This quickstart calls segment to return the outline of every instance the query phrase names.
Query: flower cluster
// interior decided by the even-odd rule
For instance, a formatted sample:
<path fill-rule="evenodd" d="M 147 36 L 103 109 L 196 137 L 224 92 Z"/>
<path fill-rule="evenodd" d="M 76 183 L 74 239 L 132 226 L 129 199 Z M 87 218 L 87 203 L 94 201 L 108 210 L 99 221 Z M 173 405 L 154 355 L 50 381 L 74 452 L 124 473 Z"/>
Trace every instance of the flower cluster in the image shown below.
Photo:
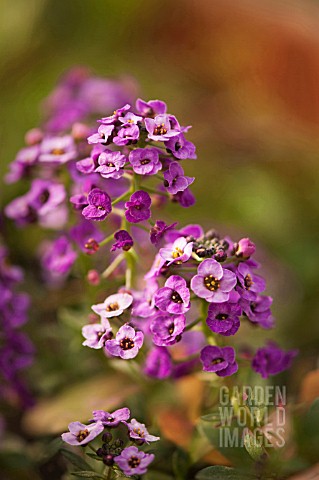
<path fill-rule="evenodd" d="M 96 459 L 102 459 L 105 465 L 116 470 L 120 469 L 126 476 L 141 475 L 147 472 L 147 468 L 154 458 L 153 454 L 146 453 L 136 447 L 159 440 L 159 437 L 150 434 L 144 424 L 140 423 L 134 418 L 130 419 L 131 414 L 129 408 L 122 408 L 111 413 L 101 410 L 97 410 L 93 411 L 93 418 L 88 425 L 83 424 L 77 421 L 69 424 L 69 432 L 61 434 L 63 441 L 74 446 L 84 446 L 91 442 L 103 432 L 102 439 L 103 445 L 96 450 Z M 132 444 L 125 447 L 125 442 L 121 437 L 125 433 Z"/>
<path fill-rule="evenodd" d="M 1 293 L 0 304 L 0 322 L 1 326 L 0 343 L 0 368 L 3 384 L 1 396 L 11 392 L 10 397 L 14 393 L 25 407 L 32 403 L 32 399 L 25 383 L 21 375 L 21 370 L 29 366 L 33 361 L 34 348 L 28 337 L 20 329 L 27 321 L 27 312 L 29 305 L 29 298 L 26 293 L 18 292 L 16 286 L 23 281 L 23 273 L 21 269 L 15 266 L 9 265 L 8 252 L 4 246 L 0 244 L 0 289 Z"/>
<path fill-rule="evenodd" d="M 147 283 L 145 290 L 141 292 L 130 290 L 112 295 L 101 304 L 92 306 L 93 311 L 101 317 L 101 323 L 83 327 L 83 334 L 87 340 L 83 344 L 95 348 L 103 348 L 107 354 L 125 359 L 135 358 L 145 339 L 145 344 L 154 346 L 148 351 L 144 372 L 152 377 L 163 378 L 176 373 L 175 355 L 177 350 L 186 352 L 186 358 L 178 361 L 179 373 L 183 364 L 186 371 L 195 364 L 189 360 L 197 355 L 202 365 L 204 371 L 216 373 L 220 377 L 232 375 L 238 370 L 235 349 L 231 346 L 225 346 L 221 338 L 235 336 L 243 320 L 265 329 L 270 329 L 274 323 L 270 308 L 273 299 L 265 294 L 265 280 L 256 272 L 260 265 L 252 258 L 255 252 L 255 245 L 246 237 L 235 243 L 228 237 L 223 238 L 215 231 L 204 232 L 199 225 L 190 225 L 178 231 L 173 226 L 152 229 L 150 236 L 160 234 L 162 238 L 162 245 L 149 272 L 145 276 Z M 272 374 L 276 374 L 289 367 L 296 352 L 284 352 L 270 343 L 268 347 L 258 350 L 252 361 L 252 368 L 265 377 Z M 115 316 L 124 323 L 119 329 L 114 340 L 109 320 Z M 202 337 L 202 342 L 188 340 L 201 327 L 205 333 Z M 199 346 L 189 357 L 188 343 Z"/>

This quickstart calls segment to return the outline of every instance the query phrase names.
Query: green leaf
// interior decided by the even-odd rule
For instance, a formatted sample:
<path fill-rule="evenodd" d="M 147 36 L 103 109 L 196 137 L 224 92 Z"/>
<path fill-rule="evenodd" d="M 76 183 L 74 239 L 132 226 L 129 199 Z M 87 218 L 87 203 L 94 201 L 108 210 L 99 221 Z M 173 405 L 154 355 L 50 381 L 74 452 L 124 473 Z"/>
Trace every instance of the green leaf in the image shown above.
<path fill-rule="evenodd" d="M 189 456 L 185 451 L 181 449 L 178 449 L 173 453 L 172 460 L 173 469 L 176 480 L 184 480 L 187 476 L 187 474 L 190 462 Z"/>
<path fill-rule="evenodd" d="M 253 435 L 247 434 L 244 438 L 244 445 L 247 451 L 253 460 L 257 461 L 260 460 L 263 455 L 265 455 L 265 451 L 261 444 L 259 443 Z"/>
<path fill-rule="evenodd" d="M 244 473 L 239 472 L 232 468 L 221 466 L 211 466 L 213 467 L 208 467 L 200 471 L 196 476 L 196 480 L 212 480 L 210 479 L 219 480 L 252 480 L 258 477 Z"/>
<path fill-rule="evenodd" d="M 71 463 L 78 468 L 83 471 L 83 470 L 86 471 L 92 467 L 83 459 L 83 458 L 69 450 L 62 448 L 60 451 L 63 456 Z"/>
<path fill-rule="evenodd" d="M 105 476 L 100 474 L 93 471 L 79 471 L 77 472 L 71 472 L 71 475 L 84 478 L 94 478 L 103 479 L 105 480 L 106 477 Z"/>

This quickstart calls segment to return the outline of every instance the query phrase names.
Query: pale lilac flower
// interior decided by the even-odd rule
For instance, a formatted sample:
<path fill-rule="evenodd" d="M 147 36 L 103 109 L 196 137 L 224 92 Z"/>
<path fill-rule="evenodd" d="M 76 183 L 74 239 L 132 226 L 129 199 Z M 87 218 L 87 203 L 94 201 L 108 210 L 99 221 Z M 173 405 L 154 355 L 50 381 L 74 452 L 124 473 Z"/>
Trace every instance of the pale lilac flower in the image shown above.
<path fill-rule="evenodd" d="M 172 137 L 179 135 L 180 131 L 180 128 L 177 121 L 173 116 L 166 114 L 160 114 L 155 116 L 155 118 L 145 118 L 145 125 L 148 132 L 148 138 L 155 141 L 162 141 L 164 142 L 168 140 Z"/>
<path fill-rule="evenodd" d="M 156 254 L 154 261 L 150 270 L 145 274 L 144 279 L 146 280 L 150 280 L 160 276 L 162 269 L 166 262 L 159 254 Z"/>
<path fill-rule="evenodd" d="M 104 302 L 99 304 L 94 305 L 91 307 L 94 312 L 102 318 L 110 318 L 121 315 L 124 311 L 131 306 L 133 299 L 132 295 L 125 293 L 116 293 L 118 294 L 113 294 L 106 298 Z"/>
<path fill-rule="evenodd" d="M 238 331 L 240 324 L 239 316 L 241 315 L 241 307 L 237 304 L 225 303 L 218 304 L 220 303 L 211 303 L 208 310 L 208 316 L 206 320 L 207 325 L 213 332 L 218 333 L 225 336 L 234 335 Z"/>
<path fill-rule="evenodd" d="M 129 104 L 125 104 L 124 106 L 114 111 L 112 115 L 107 117 L 103 117 L 99 122 L 106 125 L 110 125 L 115 124 L 118 120 L 120 118 L 123 116 L 124 112 L 127 112 L 131 107 L 131 105 Z"/>
<path fill-rule="evenodd" d="M 125 230 L 120 230 L 114 234 L 114 237 L 116 241 L 111 247 L 111 251 L 114 251 L 118 249 L 123 249 L 121 250 L 127 251 L 131 249 L 133 245 L 133 240 L 130 234 Z"/>
<path fill-rule="evenodd" d="M 131 422 L 127 423 L 127 426 L 129 430 L 129 435 L 131 439 L 138 440 L 139 442 L 148 443 L 152 442 L 157 441 L 161 438 L 150 434 L 146 428 L 145 424 L 139 423 L 136 419 L 132 418 Z"/>
<path fill-rule="evenodd" d="M 158 220 L 157 220 L 154 226 L 151 228 L 150 233 L 150 239 L 152 244 L 157 245 L 158 245 L 161 240 L 168 231 L 174 229 L 174 228 L 177 224 L 177 222 L 173 223 L 174 224 L 167 225 L 164 221 Z"/>
<path fill-rule="evenodd" d="M 84 445 L 88 443 L 98 436 L 104 429 L 102 422 L 93 423 L 88 425 L 83 424 L 79 422 L 71 422 L 68 427 L 70 431 L 61 435 L 63 441 L 71 445 Z"/>
<path fill-rule="evenodd" d="M 98 188 L 94 188 L 88 195 L 88 205 L 82 210 L 82 214 L 87 220 L 91 220 L 100 221 L 105 219 L 110 213 L 112 211 L 111 200 L 107 193 Z"/>
<path fill-rule="evenodd" d="M 52 137 L 44 138 L 41 144 L 40 148 L 39 163 L 50 163 L 63 164 L 77 157 L 77 152 L 75 144 L 73 139 L 71 135 L 67 135 L 60 137 Z"/>
<path fill-rule="evenodd" d="M 155 115 L 164 114 L 166 113 L 167 108 L 166 104 L 162 101 L 158 100 L 152 100 L 147 102 L 139 98 L 139 99 L 136 100 L 136 108 L 138 112 L 144 116 L 149 117 L 154 117 Z"/>
<path fill-rule="evenodd" d="M 126 447 L 121 453 L 121 455 L 114 457 L 115 463 L 120 467 L 124 474 L 129 476 L 136 475 L 141 475 L 146 473 L 148 465 L 153 461 L 155 457 L 154 454 L 148 454 L 138 450 L 138 448 L 134 446 Z"/>
<path fill-rule="evenodd" d="M 150 325 L 150 329 L 153 335 L 153 341 L 155 345 L 160 346 L 167 346 L 175 344 L 181 337 L 180 336 L 185 328 L 186 320 L 184 315 L 176 315 L 166 314 L 162 313 L 152 318 Z"/>
<path fill-rule="evenodd" d="M 103 124 L 99 126 L 97 133 L 95 133 L 90 136 L 89 136 L 87 140 L 89 144 L 99 144 L 97 143 L 105 144 L 108 142 L 109 138 L 112 134 L 114 129 L 114 125 L 107 125 Z"/>
<path fill-rule="evenodd" d="M 106 318 L 102 318 L 101 323 L 97 324 L 91 324 L 85 325 L 82 329 L 82 335 L 86 340 L 81 345 L 87 346 L 94 349 L 99 349 L 104 347 L 106 341 L 112 339 L 113 335 L 112 333 L 112 329 L 109 322 Z"/>
<path fill-rule="evenodd" d="M 96 168 L 96 163 L 92 157 L 88 157 L 86 158 L 85 158 L 76 162 L 76 167 L 79 172 L 85 174 L 90 174 L 94 172 Z"/>
<path fill-rule="evenodd" d="M 235 286 L 237 282 L 236 275 L 228 269 L 224 269 L 215 259 L 206 259 L 198 267 L 197 275 L 192 278 L 191 283 L 191 288 L 198 297 L 206 299 L 209 302 L 220 303 L 228 301 L 230 292 Z"/>
<path fill-rule="evenodd" d="M 173 243 L 176 239 L 180 237 L 184 237 L 189 238 L 193 240 L 197 239 L 203 236 L 204 232 L 201 226 L 197 224 L 190 224 L 178 230 L 171 230 L 165 235 L 165 239 L 170 243 Z"/>
<path fill-rule="evenodd" d="M 179 135 L 171 138 L 167 141 L 165 143 L 166 148 L 168 152 L 173 154 L 175 158 L 179 160 L 188 159 L 197 159 L 196 152 L 195 154 L 196 149 L 195 145 L 191 142 L 186 140 L 184 135 L 181 132 Z"/>
<path fill-rule="evenodd" d="M 185 279 L 177 275 L 171 275 L 167 280 L 164 287 L 159 289 L 155 295 L 154 300 L 156 306 L 162 311 L 174 314 L 181 314 L 187 312 L 190 308 L 190 292 L 187 286 Z"/>
<path fill-rule="evenodd" d="M 125 214 L 126 219 L 131 223 L 138 223 L 142 221 L 150 218 L 151 214 L 150 208 L 151 206 L 151 199 L 148 193 L 141 190 L 133 193 L 129 200 L 125 204 L 126 209 Z"/>
<path fill-rule="evenodd" d="M 298 353 L 298 350 L 283 351 L 279 347 L 275 342 L 269 341 L 265 347 L 258 349 L 252 361 L 252 368 L 264 378 L 267 378 L 271 375 L 276 375 L 281 372 L 290 368 L 293 360 Z"/>
<path fill-rule="evenodd" d="M 179 163 L 174 161 L 175 162 L 170 163 L 168 170 L 164 172 L 164 185 L 167 191 L 172 194 L 176 194 L 184 191 L 194 182 L 195 178 L 193 177 L 189 177 L 184 175 L 184 171 L 182 167 L 181 167 Z"/>
<path fill-rule="evenodd" d="M 173 365 L 172 364 L 171 356 L 165 347 L 155 347 L 149 351 L 145 361 L 144 369 L 144 373 L 149 376 L 153 378 L 162 379 L 169 377 L 171 374 Z"/>
<path fill-rule="evenodd" d="M 203 365 L 203 370 L 209 372 L 213 372 L 222 377 L 231 375 L 238 371 L 238 365 L 235 359 L 235 352 L 233 348 L 228 346 L 224 347 L 219 347 L 210 345 L 203 348 L 200 355 L 200 359 Z"/>
<path fill-rule="evenodd" d="M 137 356 L 139 349 L 143 346 L 144 334 L 140 331 L 135 331 L 132 327 L 125 323 L 118 331 L 114 340 L 110 340 L 106 342 L 105 349 L 110 355 L 115 356 L 119 356 L 123 359 L 131 359 Z"/>
<path fill-rule="evenodd" d="M 5 179 L 7 183 L 13 183 L 19 180 L 28 174 L 31 169 L 33 165 L 35 165 L 38 160 L 40 150 L 38 145 L 29 146 L 24 148 L 19 151 L 15 159 L 9 166 L 10 172 L 6 175 Z"/>
<path fill-rule="evenodd" d="M 172 246 L 170 247 L 161 248 L 159 252 L 162 257 L 168 262 L 168 266 L 174 263 L 180 264 L 188 261 L 192 254 L 193 242 L 189 242 L 183 237 L 181 237 L 176 239 Z"/>
<path fill-rule="evenodd" d="M 121 423 L 125 423 L 125 425 L 128 419 L 129 421 L 130 415 L 130 410 L 127 408 L 121 408 L 111 413 L 101 410 L 97 410 L 93 411 L 93 418 L 95 422 L 100 421 L 98 422 L 102 422 L 103 425 L 107 427 L 116 427 Z"/>
<path fill-rule="evenodd" d="M 137 123 L 142 121 L 142 117 L 140 116 L 138 116 L 131 112 L 129 112 L 124 115 L 125 116 L 119 117 L 119 121 L 125 126 L 130 125 L 136 125 Z"/>
<path fill-rule="evenodd" d="M 99 166 L 94 171 L 98 173 L 104 178 L 110 178 L 117 179 L 121 177 L 124 172 L 123 168 L 126 161 L 126 157 L 118 151 L 105 150 L 98 158 L 98 162 Z"/>
<path fill-rule="evenodd" d="M 162 164 L 159 159 L 159 154 L 157 148 L 137 148 L 130 152 L 129 157 L 129 161 L 133 168 L 134 172 L 135 172 L 141 175 L 155 175 L 158 171 L 162 169 Z"/>

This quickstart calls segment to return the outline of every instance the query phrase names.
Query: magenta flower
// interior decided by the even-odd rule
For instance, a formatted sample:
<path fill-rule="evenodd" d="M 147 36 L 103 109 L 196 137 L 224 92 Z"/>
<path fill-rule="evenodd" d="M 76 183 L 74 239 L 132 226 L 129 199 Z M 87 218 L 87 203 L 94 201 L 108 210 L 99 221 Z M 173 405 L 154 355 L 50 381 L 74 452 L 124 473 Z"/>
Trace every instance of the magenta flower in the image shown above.
<path fill-rule="evenodd" d="M 133 168 L 134 172 L 141 175 L 155 175 L 158 171 L 162 169 L 162 165 L 159 159 L 159 154 L 157 148 L 138 148 L 130 152 L 129 157 L 129 161 Z"/>
<path fill-rule="evenodd" d="M 146 358 L 144 369 L 144 373 L 149 376 L 153 378 L 162 379 L 169 377 L 172 371 L 172 362 L 171 357 L 169 353 L 165 347 L 156 347 L 150 350 Z"/>
<path fill-rule="evenodd" d="M 148 465 L 155 459 L 154 454 L 148 454 L 138 450 L 138 448 L 134 446 L 126 447 L 121 453 L 121 455 L 114 457 L 115 463 L 120 467 L 124 474 L 129 476 L 136 475 L 141 475 L 146 473 Z"/>
<path fill-rule="evenodd" d="M 177 275 L 174 275 L 169 277 L 165 283 L 164 287 L 159 289 L 155 295 L 154 300 L 156 306 L 162 311 L 174 314 L 181 314 L 187 312 L 190 308 L 190 292 L 187 286 L 185 279 Z"/>
<path fill-rule="evenodd" d="M 107 427 L 116 427 L 121 423 L 125 423 L 125 425 L 128 419 L 129 421 L 130 415 L 130 410 L 127 408 L 121 408 L 111 413 L 101 410 L 97 410 L 93 411 L 93 418 L 95 422 L 102 422 L 103 425 Z"/>
<path fill-rule="evenodd" d="M 125 214 L 126 219 L 131 223 L 138 223 L 145 220 L 149 219 L 151 216 L 150 205 L 151 207 L 151 199 L 148 193 L 145 192 L 141 190 L 132 194 L 129 201 L 124 204 L 126 209 Z"/>
<path fill-rule="evenodd" d="M 98 436 L 104 429 L 102 422 L 93 423 L 89 425 L 86 425 L 79 422 L 71 422 L 68 427 L 70 431 L 61 435 L 63 441 L 71 445 L 84 445 L 88 443 Z"/>
<path fill-rule="evenodd" d="M 160 114 L 155 116 L 155 118 L 145 118 L 145 125 L 148 132 L 148 138 L 155 141 L 162 141 L 164 142 L 168 140 L 172 137 L 179 135 L 180 131 L 180 128 L 177 121 L 173 116 L 166 114 Z"/>
<path fill-rule="evenodd" d="M 114 152 L 110 150 L 106 150 L 102 152 L 98 158 L 98 162 L 99 166 L 94 171 L 98 173 L 104 178 L 112 178 L 117 179 L 121 177 L 124 172 L 123 168 L 126 161 L 126 157 L 118 151 Z"/>
<path fill-rule="evenodd" d="M 53 137 L 45 138 L 42 142 L 40 148 L 39 162 L 44 163 L 52 163 L 63 164 L 77 157 L 77 153 L 73 138 L 69 135 L 66 135 L 62 137 Z"/>
<path fill-rule="evenodd" d="M 224 303 L 211 303 L 208 312 L 208 316 L 206 322 L 208 326 L 213 332 L 218 333 L 225 336 L 234 335 L 238 331 L 240 324 L 239 316 L 241 315 L 241 309 L 238 304 Z"/>
<path fill-rule="evenodd" d="M 262 277 L 253 273 L 247 263 L 243 262 L 238 265 L 237 271 L 237 276 L 239 284 L 237 289 L 242 297 L 243 298 L 250 301 L 254 301 L 257 294 L 265 290 L 265 285 L 266 287 L 265 281 Z"/>
<path fill-rule="evenodd" d="M 259 324 L 263 328 L 268 329 L 272 328 L 274 324 L 274 320 L 272 316 L 270 308 L 273 300 L 270 296 L 265 296 L 257 295 L 255 299 L 250 302 L 244 299 L 242 299 L 240 303 L 242 307 L 244 313 L 251 322 L 255 324 Z"/>
<path fill-rule="evenodd" d="M 188 208 L 194 205 L 196 201 L 196 200 L 190 188 L 186 188 L 184 191 L 180 191 L 173 195 L 173 200 L 174 202 L 178 202 L 183 208 Z"/>
<path fill-rule="evenodd" d="M 194 182 L 195 178 L 193 177 L 189 177 L 184 175 L 184 171 L 178 162 L 171 162 L 168 170 L 164 172 L 164 185 L 167 191 L 172 194 L 176 194 L 184 191 Z"/>
<path fill-rule="evenodd" d="M 200 356 L 200 360 L 203 365 L 203 370 L 209 372 L 213 372 L 222 377 L 231 375 L 238 371 L 238 365 L 235 359 L 235 352 L 233 348 L 228 346 L 224 347 L 219 347 L 210 345 L 205 347 L 201 351 Z"/>
<path fill-rule="evenodd" d="M 113 356 L 118 356 L 124 359 L 131 359 L 137 356 L 139 349 L 143 346 L 144 334 L 140 331 L 136 332 L 132 327 L 125 323 L 119 330 L 116 335 L 115 339 L 107 341 L 105 347 L 106 351 Z"/>
<path fill-rule="evenodd" d="M 153 335 L 153 341 L 155 345 L 160 346 L 167 346 L 175 344 L 181 337 L 180 337 L 185 328 L 186 320 L 184 315 L 172 315 L 163 313 L 155 316 L 151 321 L 150 325 L 150 329 Z"/>
<path fill-rule="evenodd" d="M 116 136 L 114 136 L 113 141 L 116 145 L 121 146 L 122 146 L 126 145 L 132 141 L 138 140 L 139 136 L 139 128 L 137 125 L 133 124 L 128 124 L 130 125 L 122 127 L 119 131 L 118 131 Z"/>
<path fill-rule="evenodd" d="M 158 220 L 157 220 L 154 226 L 151 228 L 150 233 L 150 239 L 152 244 L 157 245 L 158 245 L 161 240 L 164 236 L 166 232 L 173 229 L 177 224 L 177 222 L 173 223 L 174 224 L 167 225 L 164 221 Z"/>
<path fill-rule="evenodd" d="M 112 339 L 113 336 L 112 329 L 109 322 L 106 318 L 102 318 L 101 323 L 95 324 L 91 324 L 85 325 L 82 329 L 82 334 L 86 340 L 81 345 L 87 346 L 94 349 L 99 349 L 104 347 L 106 341 Z"/>
<path fill-rule="evenodd" d="M 131 439 L 137 440 L 142 443 L 148 443 L 156 441 L 157 441 L 161 438 L 150 434 L 146 428 L 145 424 L 143 424 L 139 422 L 135 419 L 134 418 L 127 424 L 129 431 L 129 435 Z"/>
<path fill-rule="evenodd" d="M 235 253 L 237 257 L 247 259 L 255 253 L 256 248 L 254 243 L 248 238 L 243 238 L 236 244 L 235 249 Z"/>
<path fill-rule="evenodd" d="M 180 264 L 186 262 L 190 258 L 192 254 L 193 242 L 187 242 L 186 238 L 181 237 L 176 239 L 171 247 L 161 248 L 159 252 L 162 258 L 168 262 L 168 266 L 174 263 Z"/>
<path fill-rule="evenodd" d="M 42 255 L 41 262 L 44 269 L 49 273 L 50 277 L 58 277 L 66 275 L 71 269 L 77 257 L 77 253 L 73 249 L 71 244 L 66 236 L 62 236 L 53 242 L 46 244 Z"/>
<path fill-rule="evenodd" d="M 87 198 L 89 204 L 82 210 L 82 214 L 87 220 L 91 220 L 100 221 L 105 219 L 110 213 L 112 211 L 111 200 L 108 194 L 98 188 L 94 188 L 88 195 L 88 200 Z"/>
<path fill-rule="evenodd" d="M 110 318 L 121 315 L 127 308 L 129 308 L 132 303 L 133 299 L 132 295 L 125 293 L 114 294 L 107 297 L 103 303 L 97 304 L 91 307 L 94 312 L 102 318 Z"/>
<path fill-rule="evenodd" d="M 166 148 L 168 152 L 173 154 L 175 158 L 179 160 L 188 159 L 197 159 L 196 152 L 195 154 L 196 149 L 195 145 L 191 142 L 186 140 L 184 135 L 181 132 L 179 135 L 171 138 L 167 141 L 165 143 Z"/>
<path fill-rule="evenodd" d="M 161 114 L 165 114 L 167 109 L 166 105 L 163 101 L 157 100 L 152 100 L 147 102 L 139 98 L 136 102 L 136 108 L 139 113 L 144 116 L 149 117 L 153 117 L 156 115 Z"/>
<path fill-rule="evenodd" d="M 87 140 L 89 144 L 97 144 L 99 143 L 104 144 L 108 143 L 109 138 L 112 134 L 114 129 L 114 125 L 107 125 L 103 124 L 99 126 L 97 133 L 95 133 L 90 136 L 89 136 Z"/>
<path fill-rule="evenodd" d="M 252 368 L 264 378 L 267 378 L 271 375 L 276 375 L 281 372 L 290 368 L 293 360 L 298 353 L 297 350 L 284 351 L 280 349 L 276 343 L 269 341 L 265 347 L 258 349 L 252 361 Z"/>
<path fill-rule="evenodd" d="M 236 275 L 228 269 L 223 269 L 221 265 L 214 259 L 206 259 L 198 267 L 197 275 L 192 278 L 191 283 L 191 288 L 198 297 L 206 299 L 209 302 L 219 303 L 226 302 L 229 298 L 229 293 L 235 286 L 237 282 Z"/>
<path fill-rule="evenodd" d="M 125 230 L 120 230 L 114 234 L 114 237 L 117 241 L 112 245 L 111 250 L 112 251 L 119 249 L 126 251 L 130 250 L 133 245 L 133 240 L 129 233 Z"/>

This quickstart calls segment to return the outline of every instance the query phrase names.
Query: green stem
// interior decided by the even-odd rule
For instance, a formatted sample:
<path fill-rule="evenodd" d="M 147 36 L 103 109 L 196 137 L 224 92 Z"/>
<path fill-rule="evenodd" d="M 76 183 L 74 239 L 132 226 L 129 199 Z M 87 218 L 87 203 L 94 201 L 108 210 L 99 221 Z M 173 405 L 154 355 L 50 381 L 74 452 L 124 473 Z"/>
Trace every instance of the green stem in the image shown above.
<path fill-rule="evenodd" d="M 112 202 L 112 206 L 113 206 L 122 201 L 127 199 L 128 198 L 129 198 L 131 192 L 132 191 L 128 190 L 125 192 L 120 196 L 113 201 Z"/>
<path fill-rule="evenodd" d="M 189 324 L 185 327 L 184 331 L 187 331 L 191 329 L 195 326 L 202 321 L 202 317 L 199 317 L 199 318 L 195 320 Z"/>
<path fill-rule="evenodd" d="M 162 192 L 153 188 L 148 187 L 144 186 L 141 186 L 141 188 L 145 191 L 149 193 L 157 194 L 158 195 L 165 196 L 169 198 L 170 198 L 170 195 L 168 193 L 164 192 Z"/>
<path fill-rule="evenodd" d="M 113 238 L 114 240 L 114 233 L 111 234 L 100 242 L 99 245 L 99 246 L 103 246 L 110 242 Z"/>
<path fill-rule="evenodd" d="M 114 260 L 106 269 L 101 275 L 103 278 L 107 278 L 120 264 L 124 259 L 125 258 L 123 253 L 119 255 L 114 259 Z"/>

